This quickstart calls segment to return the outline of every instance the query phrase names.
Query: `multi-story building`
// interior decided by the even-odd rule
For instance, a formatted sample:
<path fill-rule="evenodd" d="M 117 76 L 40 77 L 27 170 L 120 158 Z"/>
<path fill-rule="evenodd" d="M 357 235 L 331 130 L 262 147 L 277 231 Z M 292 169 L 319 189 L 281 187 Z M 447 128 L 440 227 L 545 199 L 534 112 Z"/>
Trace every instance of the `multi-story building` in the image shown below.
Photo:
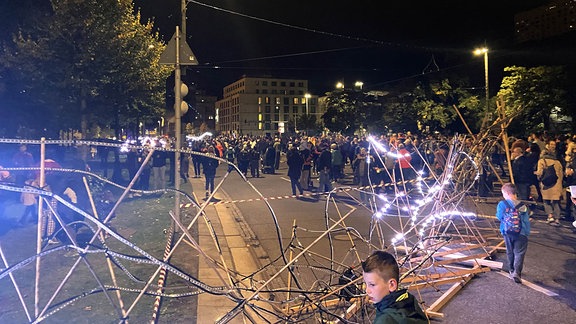
<path fill-rule="evenodd" d="M 515 17 L 515 37 L 517 42 L 536 41 L 561 35 L 570 32 L 576 31 L 576 0 L 551 0 L 549 4 L 516 14 Z"/>
<path fill-rule="evenodd" d="M 191 118 L 194 127 L 199 127 L 204 123 L 209 130 L 215 130 L 215 104 L 218 97 L 206 95 L 206 91 L 196 90 L 195 99 L 195 107 L 192 107 Z"/>
<path fill-rule="evenodd" d="M 216 130 L 225 134 L 248 135 L 271 135 L 298 130 L 298 118 L 305 115 L 314 116 L 319 120 L 322 113 L 318 110 L 317 97 L 308 93 L 308 80 L 284 79 L 265 77 L 251 77 L 243 76 L 242 78 L 223 88 L 223 99 L 216 102 Z"/>

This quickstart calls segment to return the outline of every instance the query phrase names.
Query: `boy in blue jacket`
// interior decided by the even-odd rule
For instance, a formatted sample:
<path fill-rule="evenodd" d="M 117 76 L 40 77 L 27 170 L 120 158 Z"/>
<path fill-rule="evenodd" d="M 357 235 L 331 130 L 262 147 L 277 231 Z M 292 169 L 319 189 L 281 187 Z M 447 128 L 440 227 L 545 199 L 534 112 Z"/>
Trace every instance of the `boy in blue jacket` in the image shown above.
<path fill-rule="evenodd" d="M 528 241 L 528 237 L 530 233 L 530 225 L 528 208 L 518 200 L 516 186 L 511 183 L 507 183 L 502 186 L 501 190 L 504 199 L 497 204 L 496 216 L 500 222 L 500 229 L 505 241 L 509 273 L 512 280 L 517 283 L 522 283 L 521 276 L 523 266 L 524 258 L 527 251 Z M 508 231 L 505 219 L 506 214 L 506 210 L 512 207 L 516 208 L 520 219 L 520 232 L 515 233 Z"/>
<path fill-rule="evenodd" d="M 394 256 L 387 252 L 381 251 L 374 251 L 366 260 L 362 262 L 363 277 L 366 287 L 366 293 L 370 300 L 374 305 L 376 309 L 376 316 L 373 323 L 377 324 L 392 323 L 421 324 L 429 323 L 427 317 L 420 307 L 416 298 L 405 289 L 398 289 L 399 273 L 399 268 Z"/>

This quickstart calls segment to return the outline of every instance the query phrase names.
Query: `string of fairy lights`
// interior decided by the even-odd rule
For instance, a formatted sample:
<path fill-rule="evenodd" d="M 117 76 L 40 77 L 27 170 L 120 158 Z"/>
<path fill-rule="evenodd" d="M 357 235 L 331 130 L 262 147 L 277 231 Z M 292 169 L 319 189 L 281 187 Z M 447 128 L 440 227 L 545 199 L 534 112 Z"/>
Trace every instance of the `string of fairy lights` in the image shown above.
<path fill-rule="evenodd" d="M 477 217 L 474 213 L 454 208 L 459 202 L 449 203 L 455 197 L 447 195 L 454 183 L 463 180 L 454 178 L 451 173 L 462 165 L 474 166 L 468 171 L 466 188 L 470 189 L 477 177 L 478 168 L 471 156 L 460 151 L 461 147 L 455 147 L 453 153 L 447 159 L 445 172 L 439 175 L 428 175 L 422 170 L 414 170 L 417 175 L 414 179 L 391 183 L 391 193 L 376 193 L 376 189 L 385 187 L 378 183 L 373 183 L 369 186 L 360 188 L 348 187 L 334 188 L 326 198 L 326 205 L 339 203 L 336 193 L 348 193 L 362 209 L 370 211 L 373 226 L 378 227 L 387 224 L 388 230 L 379 229 L 375 237 L 367 236 L 363 230 L 349 226 L 344 223 L 353 213 L 335 217 L 331 208 L 325 208 L 327 224 L 326 230 L 318 233 L 318 237 L 330 238 L 334 235 L 346 233 L 358 238 L 367 249 L 388 248 L 395 252 L 400 263 L 407 267 L 409 272 L 423 271 L 431 268 L 434 253 L 448 242 L 451 235 L 439 231 L 440 226 L 459 218 L 472 218 Z M 117 240 L 141 256 L 132 256 L 112 250 L 103 242 L 99 245 L 82 248 L 73 245 L 66 248 L 78 251 L 79 259 L 88 254 L 105 254 L 113 258 L 121 271 L 135 283 L 143 281 L 130 275 L 131 271 L 120 259 L 136 263 L 149 264 L 164 268 L 195 287 L 192 291 L 162 294 L 163 298 L 181 298 L 206 293 L 223 296 L 257 312 L 263 311 L 253 303 L 264 301 L 285 306 L 298 304 L 304 306 L 290 315 L 279 313 L 273 315 L 287 322 L 297 322 L 312 315 L 307 305 L 314 305 L 315 311 L 332 318 L 341 318 L 337 309 L 321 306 L 321 300 L 340 288 L 326 290 L 326 287 L 334 286 L 333 277 L 344 270 L 346 265 L 358 265 L 365 252 L 357 243 L 351 245 L 341 260 L 332 259 L 328 266 L 321 266 L 324 257 L 305 252 L 312 248 L 301 241 L 296 231 L 288 248 L 280 247 L 280 255 L 262 267 L 273 271 L 275 276 L 279 276 L 284 268 L 289 272 L 313 273 L 314 282 L 309 283 L 302 276 L 295 287 L 272 288 L 258 286 L 264 283 L 260 280 L 254 280 L 256 273 L 244 275 L 237 282 L 238 287 L 216 286 L 203 283 L 201 279 L 156 258 L 129 240 L 117 234 L 113 228 L 62 198 L 41 188 L 21 187 L 0 183 L 0 189 L 21 192 L 29 192 L 46 198 L 55 198 L 64 206 L 84 216 L 93 234 L 100 228 L 108 234 L 110 239 Z M 133 288 L 104 284 L 97 288 L 88 289 L 85 294 L 70 296 L 65 302 L 48 308 L 38 319 L 44 319 L 74 305 L 74 301 L 109 291 L 140 292 L 147 295 L 158 295 L 152 287 L 138 290 Z M 103 143 L 95 141 L 24 141 L 17 139 L 0 139 L 0 143 L 67 145 L 102 145 L 125 150 L 148 148 L 135 142 L 115 143 Z M 374 137 L 368 137 L 371 153 L 367 161 L 370 165 L 375 157 L 383 166 L 386 158 L 400 159 L 407 156 L 388 149 Z M 57 254 L 61 249 L 41 252 L 13 265 L 0 269 L 0 279 L 18 271 L 35 259 L 50 253 Z M 87 171 L 61 168 L 46 168 L 50 172 L 75 172 L 118 187 L 122 190 L 126 188 L 96 174 Z M 171 192 L 182 195 L 189 201 L 191 210 L 201 214 L 209 202 L 199 206 L 192 197 L 172 189 L 147 192 L 150 193 Z M 427 257 L 417 263 L 407 262 L 415 251 L 426 251 Z M 245 300 L 231 292 L 235 289 L 255 293 L 251 300 Z M 299 258 L 291 258 L 287 253 L 293 248 L 298 248 L 303 255 Z M 269 301 L 260 297 L 256 292 L 265 292 L 275 295 L 276 299 Z M 261 196 L 258 200 L 267 204 L 274 219 L 276 215 L 269 203 L 271 199 Z M 15 172 L 37 170 L 39 168 L 5 168 Z M 293 292 L 293 296 L 278 300 L 280 292 Z M 238 315 L 235 309 L 222 318 L 230 319 Z M 358 199 L 357 195 L 361 192 L 369 196 L 367 200 Z M 214 237 L 214 244 L 220 247 L 219 237 Z M 240 275 L 230 267 L 230 276 Z M 196 152 L 190 152 L 212 158 L 216 157 Z M 369 308 L 364 305 L 361 312 L 368 312 Z M 244 178 L 248 185 L 258 192 L 256 188 Z M 296 227 L 309 233 L 314 232 L 301 227 Z M 168 292 L 172 287 L 168 283 L 165 288 Z M 139 141 L 150 142 L 149 138 L 143 138 Z M 158 149 L 172 151 L 173 149 L 160 147 Z M 283 240 L 278 230 L 278 242 Z M 189 140 L 203 140 L 206 136 Z M 356 297 L 362 297 L 362 292 L 358 291 Z M 392 236 L 383 236 L 391 230 Z M 392 225 L 395 219 L 400 225 Z M 430 169 L 430 165 L 425 165 L 425 169 Z M 423 243 L 428 241 L 441 243 Z M 348 285 L 357 285 L 357 281 Z"/>

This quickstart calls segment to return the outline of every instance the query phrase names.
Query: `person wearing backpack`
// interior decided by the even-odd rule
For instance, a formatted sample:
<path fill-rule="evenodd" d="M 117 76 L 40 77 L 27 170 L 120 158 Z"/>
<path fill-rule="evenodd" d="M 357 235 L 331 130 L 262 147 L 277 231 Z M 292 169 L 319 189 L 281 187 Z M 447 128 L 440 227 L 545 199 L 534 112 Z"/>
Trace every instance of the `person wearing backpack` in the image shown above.
<path fill-rule="evenodd" d="M 528 243 L 528 237 L 530 233 L 530 224 L 528 208 L 518 199 L 516 186 L 511 183 L 507 183 L 502 186 L 501 191 L 504 199 L 498 203 L 496 211 L 496 216 L 500 222 L 500 231 L 504 238 L 506 249 L 507 260 L 510 277 L 515 283 L 522 283 L 521 277 L 523 266 L 524 258 L 527 251 Z"/>
<path fill-rule="evenodd" d="M 554 226 L 561 226 L 559 221 L 561 213 L 560 206 L 560 200 L 563 193 L 563 187 L 562 182 L 563 176 L 563 167 L 556 155 L 556 144 L 554 140 L 550 140 L 546 145 L 546 148 L 543 152 L 540 159 L 537 164 L 537 168 L 535 172 L 539 180 L 543 199 L 545 212 L 548 214 L 547 223 Z"/>

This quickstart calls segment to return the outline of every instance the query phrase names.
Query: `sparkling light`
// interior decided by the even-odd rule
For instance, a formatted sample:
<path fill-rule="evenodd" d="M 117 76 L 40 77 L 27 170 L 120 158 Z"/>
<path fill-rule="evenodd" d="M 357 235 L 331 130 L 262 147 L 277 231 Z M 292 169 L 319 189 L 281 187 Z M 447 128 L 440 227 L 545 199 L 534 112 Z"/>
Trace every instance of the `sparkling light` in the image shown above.
<path fill-rule="evenodd" d="M 189 141 L 200 141 L 204 139 L 206 137 L 212 136 L 213 134 L 209 132 L 206 132 L 201 135 L 197 137 L 189 135 L 186 136 L 186 139 Z"/>

